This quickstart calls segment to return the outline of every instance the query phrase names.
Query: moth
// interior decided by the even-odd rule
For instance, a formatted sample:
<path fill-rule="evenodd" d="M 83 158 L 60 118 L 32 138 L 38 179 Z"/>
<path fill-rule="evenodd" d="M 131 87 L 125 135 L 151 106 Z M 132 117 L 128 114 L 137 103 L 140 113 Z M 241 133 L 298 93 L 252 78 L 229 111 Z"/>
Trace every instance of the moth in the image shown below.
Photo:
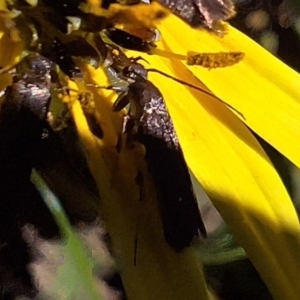
<path fill-rule="evenodd" d="M 198 236 L 206 237 L 206 230 L 200 212 L 194 192 L 190 176 L 176 133 L 172 120 L 164 101 L 163 95 L 155 85 L 147 79 L 148 71 L 137 61 L 141 58 L 130 59 L 120 50 L 113 49 L 112 53 L 113 63 L 111 66 L 112 72 L 124 80 L 127 80 L 129 84 L 123 88 L 113 87 L 109 87 L 120 92 L 119 96 L 113 106 L 113 111 L 117 112 L 129 105 L 128 115 L 124 120 L 124 131 L 127 135 L 130 141 L 136 141 L 144 145 L 146 150 L 145 159 L 156 186 L 159 205 L 165 239 L 175 250 L 179 251 L 186 247 L 190 246 L 194 238 Z"/>

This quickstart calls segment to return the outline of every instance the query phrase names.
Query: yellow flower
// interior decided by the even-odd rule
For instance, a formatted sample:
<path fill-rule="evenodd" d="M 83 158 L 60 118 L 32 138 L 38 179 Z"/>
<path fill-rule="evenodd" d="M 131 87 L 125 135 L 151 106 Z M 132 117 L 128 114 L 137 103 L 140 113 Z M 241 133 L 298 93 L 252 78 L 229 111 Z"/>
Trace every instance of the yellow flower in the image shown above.
<path fill-rule="evenodd" d="M 170 54 L 170 58 L 157 55 L 143 55 L 151 68 L 156 68 L 182 80 L 204 88 L 204 84 L 218 97 L 237 110 L 232 110 L 218 99 L 180 84 L 159 74 L 150 72 L 149 78 L 162 92 L 176 129 L 188 166 L 201 184 L 262 277 L 275 299 L 299 299 L 300 289 L 297 279 L 300 269 L 299 255 L 300 251 L 299 221 L 292 203 L 274 167 L 248 127 L 262 137 L 299 167 L 300 163 L 297 141 L 300 134 L 299 75 L 241 33 L 229 26 L 227 34 L 222 38 L 202 30 L 193 29 L 171 14 L 158 25 L 163 40 L 158 43 L 158 49 L 184 56 L 189 51 L 205 52 L 238 51 L 245 53 L 244 60 L 230 67 L 210 70 L 197 66 L 189 66 L 176 55 Z M 102 201 L 101 206 L 106 225 L 112 239 L 128 299 L 209 299 L 211 295 L 206 285 L 196 247 L 191 247 L 179 253 L 170 248 L 164 240 L 154 187 L 144 162 L 144 149 L 139 147 L 134 150 L 123 149 L 119 154 L 115 148 L 121 128 L 122 114 L 112 112 L 112 104 L 115 99 L 114 92 L 92 89 L 95 96 L 95 105 L 104 134 L 103 140 L 97 139 L 90 131 L 80 105 L 75 96 L 69 102 L 81 138 L 87 150 L 90 166 L 99 187 Z M 88 80 L 102 86 L 108 82 L 102 69 L 96 70 L 89 66 L 82 66 L 86 71 Z M 145 198 L 140 202 L 140 191 L 136 181 L 137 170 L 142 170 L 145 177 Z M 128 56 L 140 56 L 137 52 L 127 51 Z M 74 83 L 70 82 L 71 88 L 78 88 Z"/>
<path fill-rule="evenodd" d="M 214 98 L 179 84 L 159 74 L 150 73 L 149 77 L 161 90 L 175 125 L 188 165 L 208 194 L 268 286 L 275 299 L 297 299 L 300 292 L 296 280 L 300 267 L 297 257 L 300 250 L 299 229 L 299 221 L 292 203 L 276 171 L 261 147 L 245 124 L 298 165 L 297 146 L 293 144 L 298 135 L 300 107 L 297 102 L 299 75 L 279 61 L 269 53 L 233 28 L 228 26 L 228 33 L 222 38 L 203 31 L 193 29 L 174 16 L 169 16 L 159 27 L 163 40 L 158 44 L 158 48 L 181 54 L 185 54 L 189 50 L 201 52 L 240 51 L 245 53 L 245 58 L 239 63 L 231 67 L 210 70 L 196 66 L 187 66 L 184 62 L 153 55 L 143 55 L 149 65 L 190 83 L 200 86 L 204 83 L 219 97 L 241 113 L 243 117 L 230 111 L 228 107 Z M 129 220 L 133 216 L 133 212 L 147 216 L 153 222 L 148 209 L 138 213 L 140 203 L 132 204 L 133 195 L 130 204 L 126 203 L 121 213 L 123 217 L 131 204 L 133 209 L 128 215 Z M 163 256 L 162 244 L 164 240 L 155 240 L 155 252 Z M 127 157 L 122 163 L 123 170 L 127 173 L 133 162 Z M 103 85 L 103 80 L 97 72 L 91 71 L 95 82 Z M 134 223 L 131 229 L 125 229 L 124 236 L 130 232 L 133 246 Z M 103 118 L 112 113 L 101 107 Z M 145 270 L 143 265 L 138 265 L 130 275 L 137 273 L 140 266 Z M 128 51 L 128 56 L 137 56 L 141 53 Z M 129 187 L 134 178 L 133 173 L 126 186 Z M 172 250 L 164 256 L 171 259 Z M 134 190 L 133 186 L 127 190 L 127 195 Z M 169 273 L 168 279 L 173 278 L 174 273 Z M 138 254 L 143 261 L 142 249 Z M 144 295 L 149 295 L 150 291 L 144 290 Z M 139 230 L 143 232 L 142 225 L 138 224 Z M 178 261 L 184 254 L 177 254 Z M 124 219 L 123 227 L 129 222 Z M 110 188 L 108 180 L 106 189 Z M 167 262 L 163 268 L 168 269 Z M 189 265 L 191 273 L 193 268 Z M 145 261 L 151 261 L 148 257 Z M 169 298 L 165 296 L 159 299 Z M 123 176 L 129 178 L 128 174 Z"/>

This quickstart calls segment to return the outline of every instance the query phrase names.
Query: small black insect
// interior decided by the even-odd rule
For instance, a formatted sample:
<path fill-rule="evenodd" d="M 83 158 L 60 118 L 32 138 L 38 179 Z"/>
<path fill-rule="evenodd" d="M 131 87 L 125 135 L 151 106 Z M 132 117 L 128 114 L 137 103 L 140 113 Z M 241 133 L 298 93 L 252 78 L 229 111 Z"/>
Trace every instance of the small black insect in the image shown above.
<path fill-rule="evenodd" d="M 137 51 L 148 53 L 150 53 L 156 46 L 153 42 L 149 42 L 141 38 L 131 34 L 123 30 L 116 28 L 108 28 L 104 30 L 104 32 L 108 37 L 111 41 L 124 48 Z"/>
<path fill-rule="evenodd" d="M 166 241 L 175 249 L 179 251 L 190 245 L 194 237 L 199 235 L 206 236 L 206 231 L 193 190 L 190 175 L 172 121 L 165 104 L 162 94 L 154 84 L 147 79 L 147 71 L 142 65 L 137 62 L 138 59 L 129 59 L 119 49 L 113 52 L 114 63 L 111 68 L 118 73 L 121 78 L 128 80 L 129 84 L 121 93 L 118 98 L 113 107 L 113 111 L 119 111 L 129 104 L 129 111 L 125 123 L 125 131 L 128 135 L 130 140 L 135 140 L 143 144 L 146 149 L 146 154 L 145 158 L 157 188 L 160 210 L 163 224 L 163 228 Z"/>

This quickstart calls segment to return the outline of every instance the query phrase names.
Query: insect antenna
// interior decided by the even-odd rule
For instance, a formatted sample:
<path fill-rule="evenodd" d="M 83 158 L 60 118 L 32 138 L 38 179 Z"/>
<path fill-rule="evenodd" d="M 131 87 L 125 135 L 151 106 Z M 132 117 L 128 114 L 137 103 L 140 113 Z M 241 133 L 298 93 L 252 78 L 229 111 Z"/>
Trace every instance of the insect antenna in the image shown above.
<path fill-rule="evenodd" d="M 143 61 L 147 63 L 148 65 L 149 63 L 149 62 L 141 56 L 137 56 L 139 57 L 131 57 L 128 59 L 132 62 L 137 63 L 142 60 Z"/>
<path fill-rule="evenodd" d="M 194 89 L 202 92 L 207 95 L 211 96 L 216 99 L 220 102 L 227 106 L 229 108 L 234 111 L 238 114 L 244 119 L 245 119 L 244 115 L 232 106 L 216 96 L 212 93 L 204 89 L 189 83 L 174 77 L 164 72 L 153 68 L 150 68 L 146 70 L 149 72 L 154 72 L 164 76 L 177 82 L 184 85 Z"/>

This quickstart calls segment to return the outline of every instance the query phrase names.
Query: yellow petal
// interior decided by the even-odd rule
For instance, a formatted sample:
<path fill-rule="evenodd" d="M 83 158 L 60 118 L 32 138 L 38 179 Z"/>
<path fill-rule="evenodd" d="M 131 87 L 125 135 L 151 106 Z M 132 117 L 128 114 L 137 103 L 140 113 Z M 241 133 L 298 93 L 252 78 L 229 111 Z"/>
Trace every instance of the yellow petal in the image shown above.
<path fill-rule="evenodd" d="M 8 49 L 11 51 L 1 51 L 0 61 L 0 65 L 2 68 L 5 67 L 14 65 L 19 59 L 19 57 L 21 53 L 24 48 L 24 46 L 22 42 L 13 42 L 11 39 L 9 30 L 4 26 L 4 22 L 1 18 L 0 21 L 0 49 Z M 11 81 L 11 77 L 7 74 L 1 74 L 0 87 L 0 91 L 4 89 Z M 0 3 L 0 11 L 1 9 L 1 1 Z"/>
<path fill-rule="evenodd" d="M 299 221 L 292 203 L 276 171 L 258 143 L 241 121 L 221 103 L 216 100 L 197 91 L 189 91 L 183 86 L 160 75 L 151 73 L 150 78 L 162 91 L 177 131 L 188 165 L 201 183 L 219 211 L 267 284 L 275 299 L 298 299 L 300 291 L 295 274 L 300 274 L 300 263 L 298 259 L 300 248 Z M 170 73 L 169 62 L 156 56 L 146 57 L 151 66 L 158 66 L 160 70 Z M 189 75 L 189 71 L 182 65 L 176 65 L 180 78 L 194 84 L 198 81 Z M 136 55 L 132 51 L 129 55 Z"/>
<path fill-rule="evenodd" d="M 188 66 L 189 70 L 203 82 L 214 94 L 234 107 L 243 114 L 245 118 L 244 122 L 259 135 L 299 167 L 300 167 L 300 144 L 294 141 L 300 140 L 300 91 L 299 87 L 300 75 L 277 59 L 263 48 L 234 28 L 228 25 L 228 33 L 222 38 L 204 31 L 192 29 L 174 16 L 170 16 L 162 24 L 160 28 L 166 43 L 174 52 L 185 54 L 187 50 L 202 52 L 235 51 L 240 51 L 245 53 L 244 59 L 236 65 L 226 68 L 208 70 L 199 66 Z"/>

